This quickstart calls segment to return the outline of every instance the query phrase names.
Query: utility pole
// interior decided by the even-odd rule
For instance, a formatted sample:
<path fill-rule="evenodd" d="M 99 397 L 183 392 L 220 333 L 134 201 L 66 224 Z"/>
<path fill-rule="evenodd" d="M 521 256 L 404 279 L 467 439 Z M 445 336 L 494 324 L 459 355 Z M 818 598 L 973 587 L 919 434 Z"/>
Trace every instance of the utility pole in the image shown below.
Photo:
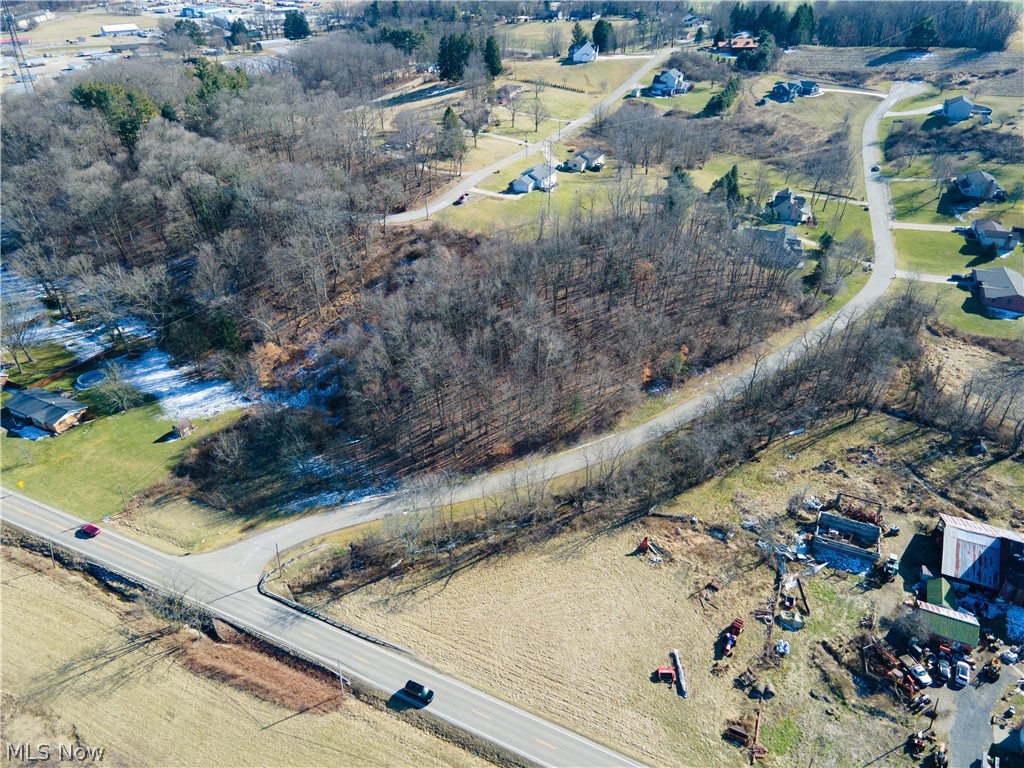
<path fill-rule="evenodd" d="M 2 18 L 8 30 L 18 69 L 25 92 L 33 92 L 31 76 L 16 29 L 16 25 L 13 16 L 10 11 L 8 0 L 0 0 L 0 10 L 2 10 Z"/>
<path fill-rule="evenodd" d="M 56 570 L 56 565 L 55 560 L 52 540 L 48 540 L 49 548 L 51 559 L 52 567 Z"/>
<path fill-rule="evenodd" d="M 277 567 L 280 572 L 282 568 L 280 556 L 279 546 L 275 541 L 275 547 L 277 563 Z M 283 573 L 281 573 L 279 577 L 283 578 Z"/>

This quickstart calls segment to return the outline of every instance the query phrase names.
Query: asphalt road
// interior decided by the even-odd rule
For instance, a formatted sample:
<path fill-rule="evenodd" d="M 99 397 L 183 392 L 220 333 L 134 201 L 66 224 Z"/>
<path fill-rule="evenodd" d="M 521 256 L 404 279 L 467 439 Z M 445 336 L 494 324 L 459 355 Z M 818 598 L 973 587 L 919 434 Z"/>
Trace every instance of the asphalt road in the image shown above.
<path fill-rule="evenodd" d="M 634 766 L 638 764 L 620 754 L 431 669 L 413 657 L 374 645 L 261 596 L 252 585 L 239 590 L 233 581 L 191 568 L 189 558 L 169 556 L 106 530 L 92 540 L 75 536 L 81 520 L 12 492 L 4 490 L 1 503 L 3 520 L 154 587 L 181 593 L 208 607 L 212 612 L 243 627 L 252 628 L 284 645 L 321 661 L 351 678 L 358 678 L 386 692 L 399 691 L 408 679 L 414 679 L 435 690 L 436 696 L 428 711 L 457 727 L 506 748 L 541 766 Z M 397 709 L 411 708 L 407 700 L 394 695 L 388 705 Z"/>
<path fill-rule="evenodd" d="M 412 677 L 438 691 L 429 711 L 470 733 L 476 734 L 544 766 L 619 766 L 636 764 L 611 750 L 434 671 L 413 658 L 381 648 L 291 610 L 256 593 L 255 584 L 278 547 L 284 550 L 331 531 L 407 510 L 408 499 L 400 495 L 369 500 L 299 520 L 259 534 L 217 552 L 196 556 L 172 557 L 106 530 L 92 541 L 74 536 L 82 520 L 4 489 L 0 509 L 1 519 L 153 586 L 183 594 L 233 622 L 256 631 L 391 693 Z M 843 312 L 758 361 L 759 371 L 773 371 L 801 353 L 805 346 L 850 323 L 882 296 L 895 274 L 895 256 L 889 224 L 887 185 L 868 169 L 882 160 L 877 140 L 879 121 L 891 105 L 924 89 L 921 85 L 897 84 L 866 120 L 863 137 L 863 163 L 875 251 L 875 268 L 865 287 L 848 303 Z M 722 379 L 716 387 L 663 413 L 643 425 L 540 460 L 529 470 L 509 470 L 475 478 L 455 489 L 455 501 L 478 498 L 506 489 L 515 474 L 520 482 L 560 476 L 606 460 L 620 452 L 636 448 L 695 418 L 718 397 L 735 395 L 750 377 L 750 369 Z M 494 170 L 490 168 L 469 177 L 445 197 L 450 202 Z M 660 62 L 657 56 L 606 99 L 609 103 L 621 97 L 633 79 L 640 79 Z M 594 117 L 590 112 L 569 126 L 573 131 Z M 508 157 L 500 167 L 516 160 Z"/>
<path fill-rule="evenodd" d="M 982 755 L 986 754 L 993 743 L 993 735 L 998 732 L 1003 739 L 1010 735 L 1009 729 L 1001 730 L 991 724 L 991 716 L 1002 693 L 1021 679 L 1021 669 L 1016 665 L 1004 666 L 1000 680 L 995 683 L 983 682 L 976 678 L 980 668 L 975 671 L 975 678 L 967 688 L 948 692 L 956 698 L 954 720 L 950 732 L 950 761 L 952 766 L 968 768 L 982 768 Z M 929 692 L 932 698 L 936 699 L 936 693 Z"/>

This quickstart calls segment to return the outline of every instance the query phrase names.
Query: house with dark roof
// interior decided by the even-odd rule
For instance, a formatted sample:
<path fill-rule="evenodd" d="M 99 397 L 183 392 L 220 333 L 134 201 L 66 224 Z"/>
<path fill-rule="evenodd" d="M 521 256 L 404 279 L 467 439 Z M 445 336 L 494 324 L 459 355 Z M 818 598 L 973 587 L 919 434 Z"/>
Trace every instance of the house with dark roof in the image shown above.
<path fill-rule="evenodd" d="M 765 207 L 765 215 L 774 220 L 782 223 L 795 225 L 814 221 L 813 212 L 805 197 L 797 195 L 788 187 L 777 192 Z"/>
<path fill-rule="evenodd" d="M 820 93 L 820 87 L 818 83 L 814 81 L 804 80 L 800 80 L 801 92 L 801 96 L 811 96 Z"/>
<path fill-rule="evenodd" d="M 791 226 L 784 226 L 777 229 L 772 229 L 761 227 L 745 227 L 740 230 L 741 234 L 755 247 L 766 248 L 780 255 L 785 255 L 795 268 L 804 262 L 804 246 L 796 231 Z"/>
<path fill-rule="evenodd" d="M 973 269 L 968 283 L 972 292 L 982 305 L 989 309 L 1024 315 L 1024 276 L 1013 270 L 1003 267 L 988 269 Z"/>
<path fill-rule="evenodd" d="M 55 393 L 40 389 L 27 388 L 13 394 L 6 404 L 9 414 L 15 419 L 35 426 L 40 429 L 59 435 L 78 424 L 80 416 L 87 410 L 86 406 Z"/>
<path fill-rule="evenodd" d="M 942 116 L 951 124 L 961 122 L 971 117 L 975 105 L 972 101 L 963 95 L 960 95 L 944 101 L 941 112 Z"/>
<path fill-rule="evenodd" d="M 576 172 L 581 172 L 586 170 L 595 171 L 599 170 L 604 166 L 606 159 L 605 151 L 598 147 L 590 147 L 577 153 L 565 164 L 569 169 Z"/>
<path fill-rule="evenodd" d="M 802 94 L 803 90 L 800 82 L 789 82 L 777 81 L 771 92 L 771 97 L 777 101 L 784 103 L 794 102 L 796 98 Z"/>
<path fill-rule="evenodd" d="M 994 176 L 985 171 L 975 170 L 956 177 L 955 186 L 956 190 L 962 197 L 983 202 L 991 200 L 1002 203 L 1006 198 L 1005 190 L 999 185 Z"/>
<path fill-rule="evenodd" d="M 652 96 L 669 97 L 687 93 L 692 87 L 692 83 L 685 81 L 684 75 L 680 70 L 673 68 L 674 69 L 664 70 L 654 77 L 652 84 L 649 89 L 649 94 Z"/>
<path fill-rule="evenodd" d="M 958 227 L 954 231 L 964 236 L 966 240 L 976 242 L 984 248 L 995 246 L 998 252 L 1005 253 L 1012 251 L 1019 245 L 1024 228 L 1019 227 L 1009 228 L 994 220 L 978 219 L 973 221 L 970 227 Z"/>
<path fill-rule="evenodd" d="M 517 193 L 527 193 L 535 189 L 547 191 L 557 185 L 557 169 L 547 164 L 541 164 L 525 171 L 515 180 L 511 184 L 512 190 Z"/>

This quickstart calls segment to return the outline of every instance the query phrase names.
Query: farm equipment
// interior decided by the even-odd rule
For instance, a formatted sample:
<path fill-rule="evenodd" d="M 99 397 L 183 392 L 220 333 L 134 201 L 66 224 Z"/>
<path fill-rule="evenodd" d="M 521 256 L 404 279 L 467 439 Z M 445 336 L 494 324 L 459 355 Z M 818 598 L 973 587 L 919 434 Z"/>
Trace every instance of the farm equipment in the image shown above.
<path fill-rule="evenodd" d="M 876 565 L 876 570 L 879 580 L 885 583 L 890 583 L 894 581 L 898 573 L 899 561 L 895 554 L 890 554 L 887 560 L 883 561 L 879 561 Z"/>
<path fill-rule="evenodd" d="M 945 743 L 940 743 L 933 754 L 933 759 L 934 765 L 938 768 L 945 768 L 949 765 L 947 751 Z"/>
<path fill-rule="evenodd" d="M 922 732 L 913 732 L 908 739 L 908 746 L 909 750 L 913 756 L 918 757 L 924 752 L 926 746 L 926 742 Z"/>
<path fill-rule="evenodd" d="M 735 618 L 728 628 L 724 632 L 724 645 L 723 654 L 727 657 L 731 657 L 735 646 L 739 636 L 744 631 L 744 621 L 739 618 Z"/>
<path fill-rule="evenodd" d="M 729 725 L 723 734 L 723 738 L 738 745 L 738 746 L 743 747 L 749 743 L 750 737 L 746 729 L 738 725 Z"/>
<path fill-rule="evenodd" d="M 735 678 L 734 684 L 739 688 L 744 689 L 755 684 L 757 681 L 757 677 L 754 672 L 748 669 Z"/>
<path fill-rule="evenodd" d="M 994 682 L 1000 678 L 1001 672 L 1001 663 L 998 657 L 993 657 L 983 668 L 981 673 L 983 678 L 989 681 Z"/>
<path fill-rule="evenodd" d="M 662 666 L 657 668 L 656 674 L 657 681 L 665 683 L 670 686 L 675 684 L 677 680 L 675 669 L 671 666 Z"/>

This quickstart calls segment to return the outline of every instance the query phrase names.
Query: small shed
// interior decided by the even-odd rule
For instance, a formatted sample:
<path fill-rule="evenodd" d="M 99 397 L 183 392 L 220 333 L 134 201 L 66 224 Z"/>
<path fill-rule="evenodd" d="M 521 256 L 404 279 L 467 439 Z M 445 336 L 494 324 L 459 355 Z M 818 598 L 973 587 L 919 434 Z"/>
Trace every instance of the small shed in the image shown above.
<path fill-rule="evenodd" d="M 977 618 L 970 614 L 959 612 L 945 607 L 923 602 L 919 604 L 920 615 L 935 637 L 953 644 L 974 648 L 978 646 L 980 635 L 980 626 Z"/>
<path fill-rule="evenodd" d="M 183 439 L 196 430 L 197 428 L 191 420 L 187 418 L 183 418 L 174 423 L 172 429 L 172 433 L 176 439 Z"/>

